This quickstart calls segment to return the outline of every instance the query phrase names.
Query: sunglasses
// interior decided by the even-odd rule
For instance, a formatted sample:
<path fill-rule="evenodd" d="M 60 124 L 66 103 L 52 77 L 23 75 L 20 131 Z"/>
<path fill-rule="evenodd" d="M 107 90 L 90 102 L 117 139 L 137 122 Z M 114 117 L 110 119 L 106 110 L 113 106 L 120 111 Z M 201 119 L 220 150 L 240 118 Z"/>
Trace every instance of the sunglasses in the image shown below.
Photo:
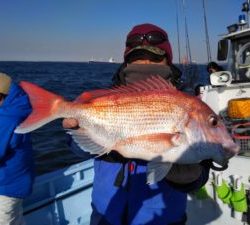
<path fill-rule="evenodd" d="M 136 34 L 128 37 L 126 43 L 126 47 L 135 48 L 133 47 L 139 46 L 143 44 L 144 40 L 146 40 L 148 44 L 153 45 L 157 45 L 162 43 L 168 40 L 166 36 L 162 33 L 157 31 L 151 31 L 153 32 L 149 32 L 146 34 Z"/>

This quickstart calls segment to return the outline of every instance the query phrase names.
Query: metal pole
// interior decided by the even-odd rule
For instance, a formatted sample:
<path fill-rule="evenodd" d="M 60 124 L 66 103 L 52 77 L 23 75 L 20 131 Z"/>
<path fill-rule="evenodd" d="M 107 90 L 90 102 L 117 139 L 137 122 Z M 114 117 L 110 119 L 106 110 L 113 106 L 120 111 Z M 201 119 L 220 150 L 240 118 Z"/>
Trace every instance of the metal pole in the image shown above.
<path fill-rule="evenodd" d="M 203 4 L 204 18 L 205 32 L 206 40 L 207 56 L 208 62 L 212 61 L 211 60 L 211 51 L 209 37 L 207 23 L 206 13 L 205 6 L 205 0 L 203 0 Z"/>
<path fill-rule="evenodd" d="M 185 0 L 183 0 L 184 17 L 185 19 L 185 27 L 186 43 L 186 53 L 190 64 L 191 63 L 192 63 L 191 51 L 190 46 L 189 38 L 188 29 L 187 20 L 186 13 Z"/>
<path fill-rule="evenodd" d="M 180 39 L 179 28 L 179 24 L 178 9 L 178 1 L 176 1 L 176 15 L 177 29 L 177 34 L 178 48 L 178 55 L 179 65 L 181 61 L 180 50 Z"/>

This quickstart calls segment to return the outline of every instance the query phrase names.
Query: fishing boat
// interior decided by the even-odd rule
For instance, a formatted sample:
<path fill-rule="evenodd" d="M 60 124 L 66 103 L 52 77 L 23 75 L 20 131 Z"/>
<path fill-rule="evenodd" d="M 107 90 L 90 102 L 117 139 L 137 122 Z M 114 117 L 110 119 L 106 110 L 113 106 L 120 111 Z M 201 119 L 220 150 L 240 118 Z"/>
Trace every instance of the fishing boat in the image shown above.
<path fill-rule="evenodd" d="M 201 95 L 201 99 L 205 102 L 218 114 L 222 117 L 229 131 L 236 142 L 238 142 L 241 148 L 240 154 L 231 159 L 227 169 L 223 171 L 211 171 L 210 178 L 203 190 L 202 196 L 189 196 L 188 211 L 189 224 L 195 225 L 201 224 L 222 225 L 226 224 L 235 225 L 250 224 L 250 39 L 249 16 L 249 7 L 250 3 L 249 0 L 243 3 L 242 10 L 245 14 L 239 16 L 239 21 L 227 27 L 228 33 L 222 36 L 218 44 L 217 60 L 226 63 L 225 71 L 216 72 L 210 75 L 210 80 L 211 84 L 200 88 Z"/>
<path fill-rule="evenodd" d="M 203 188 L 201 194 L 197 192 L 189 195 L 187 211 L 188 217 L 187 225 L 201 225 L 205 224 L 218 225 L 226 224 L 231 225 L 237 225 L 250 224 L 250 132 L 250 116 L 248 115 L 250 106 L 249 100 L 250 94 L 250 36 L 249 19 L 245 19 L 249 12 L 249 0 L 243 4 L 243 10 L 247 15 L 240 15 L 240 20 L 235 24 L 228 26 L 228 33 L 222 36 L 218 44 L 218 60 L 227 61 L 227 71 L 216 72 L 210 76 L 211 85 L 203 86 L 200 91 L 202 100 L 208 104 L 212 109 L 222 117 L 232 136 L 241 146 L 241 151 L 239 155 L 230 160 L 228 167 L 225 171 L 212 170 L 208 182 Z M 24 201 L 24 212 L 26 225 L 85 225 L 89 224 L 91 209 L 91 193 L 94 173 L 93 168 L 93 159 L 76 164 L 64 169 L 38 176 L 35 181 L 32 195 Z"/>
<path fill-rule="evenodd" d="M 108 61 L 110 63 L 115 63 L 115 61 L 113 57 L 110 57 Z"/>
<path fill-rule="evenodd" d="M 115 63 L 115 61 L 113 57 L 110 57 L 107 61 L 103 60 L 97 60 L 92 57 L 91 60 L 88 61 L 88 63 L 95 64 L 102 64 L 111 63 Z"/>

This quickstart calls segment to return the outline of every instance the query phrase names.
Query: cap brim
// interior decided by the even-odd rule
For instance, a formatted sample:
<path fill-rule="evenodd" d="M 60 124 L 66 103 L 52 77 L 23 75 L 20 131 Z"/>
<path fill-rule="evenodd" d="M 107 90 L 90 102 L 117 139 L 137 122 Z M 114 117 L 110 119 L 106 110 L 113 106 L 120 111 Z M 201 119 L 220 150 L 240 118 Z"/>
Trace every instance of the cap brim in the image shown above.
<path fill-rule="evenodd" d="M 156 55 L 164 56 L 166 54 L 165 51 L 159 48 L 154 46 L 142 45 L 141 46 L 137 46 L 129 50 L 126 54 L 126 56 L 130 54 L 132 52 L 139 50 L 144 50 L 152 53 Z"/>

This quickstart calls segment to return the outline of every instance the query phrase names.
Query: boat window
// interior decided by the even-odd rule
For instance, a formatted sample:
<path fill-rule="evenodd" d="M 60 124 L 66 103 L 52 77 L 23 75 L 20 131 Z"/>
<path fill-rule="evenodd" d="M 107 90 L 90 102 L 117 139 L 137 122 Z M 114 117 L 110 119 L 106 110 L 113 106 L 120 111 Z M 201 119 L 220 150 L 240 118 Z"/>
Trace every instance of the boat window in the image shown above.
<path fill-rule="evenodd" d="M 227 59 L 228 49 L 228 41 L 227 39 L 223 39 L 218 42 L 218 46 L 217 59 L 220 61 L 226 60 Z"/>

